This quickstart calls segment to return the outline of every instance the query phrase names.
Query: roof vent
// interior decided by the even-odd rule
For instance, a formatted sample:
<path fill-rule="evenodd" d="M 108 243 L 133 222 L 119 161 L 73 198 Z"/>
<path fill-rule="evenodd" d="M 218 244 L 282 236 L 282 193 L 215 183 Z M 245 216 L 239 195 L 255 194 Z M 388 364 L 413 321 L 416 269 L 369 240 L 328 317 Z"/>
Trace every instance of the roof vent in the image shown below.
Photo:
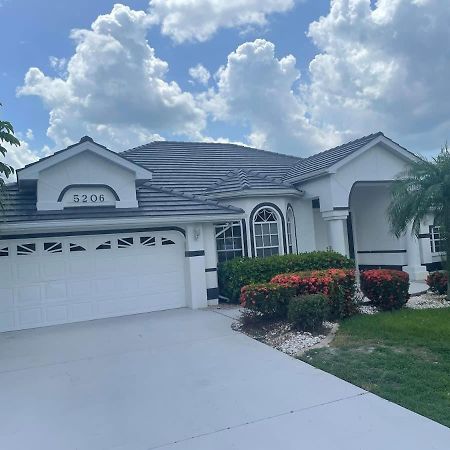
<path fill-rule="evenodd" d="M 79 142 L 81 143 L 84 142 L 94 142 L 94 140 L 89 136 L 83 136 L 80 140 Z"/>

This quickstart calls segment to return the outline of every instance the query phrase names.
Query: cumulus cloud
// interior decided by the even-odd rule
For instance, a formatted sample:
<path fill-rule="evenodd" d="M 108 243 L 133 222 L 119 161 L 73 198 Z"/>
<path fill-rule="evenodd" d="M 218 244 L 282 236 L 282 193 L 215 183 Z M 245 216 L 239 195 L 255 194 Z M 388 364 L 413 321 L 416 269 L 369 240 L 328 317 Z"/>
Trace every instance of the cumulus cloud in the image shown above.
<path fill-rule="evenodd" d="M 372 7 L 370 0 L 332 0 L 329 14 L 310 25 L 308 33 L 320 51 L 310 64 L 311 85 L 307 86 L 308 108 L 312 117 L 325 124 L 331 124 L 338 129 L 354 134 L 380 129 L 413 143 L 430 148 L 445 140 L 450 126 L 450 103 L 448 99 L 448 75 L 450 71 L 450 59 L 448 55 L 448 44 L 450 40 L 450 9 L 448 3 L 441 0 L 379 0 Z"/>
<path fill-rule="evenodd" d="M 16 170 L 20 168 L 37 160 L 38 158 L 36 151 L 30 148 L 29 143 L 21 137 L 20 133 L 16 133 L 21 145 L 17 147 L 4 142 L 2 144 L 7 151 L 5 158 L 2 157 L 2 162 L 3 162 L 11 166 Z M 16 178 L 14 173 L 14 175 L 9 177 L 8 181 L 15 181 Z"/>
<path fill-rule="evenodd" d="M 258 39 L 253 42 L 244 43 L 228 56 L 227 64 L 216 73 L 217 86 L 202 97 L 204 106 L 216 120 L 245 122 L 252 130 L 248 138 L 250 145 L 284 152 L 308 154 L 338 141 L 332 129 L 327 130 L 316 127 L 310 119 L 301 94 L 295 87 L 300 78 L 300 73 L 296 67 L 296 59 L 291 54 L 279 59 L 275 55 L 275 44 L 262 39 Z"/>
<path fill-rule="evenodd" d="M 201 64 L 197 64 L 196 66 L 190 68 L 189 70 L 189 74 L 193 81 L 198 82 L 198 83 L 206 86 L 211 76 L 209 71 Z"/>
<path fill-rule="evenodd" d="M 142 11 L 135 11 L 124 5 L 116 4 L 109 14 L 99 16 L 92 25 L 90 30 L 73 30 L 71 36 L 77 44 L 75 52 L 67 64 L 67 76 L 54 78 L 44 74 L 39 68 L 31 67 L 26 74 L 24 85 L 18 89 L 18 95 L 34 95 L 40 97 L 50 111 L 48 135 L 59 147 L 75 142 L 82 134 L 87 134 L 114 149 L 121 149 L 155 139 L 162 139 L 159 133 L 175 133 L 197 138 L 205 125 L 205 113 L 198 108 L 192 94 L 182 91 L 177 82 L 167 81 L 168 63 L 156 57 L 154 49 L 147 42 L 146 35 L 151 22 L 149 15 Z"/>
<path fill-rule="evenodd" d="M 160 24 L 162 33 L 168 36 L 177 43 L 188 41 L 205 41 L 212 37 L 220 28 L 255 26 L 262 26 L 267 24 L 267 16 L 273 13 L 281 13 L 290 10 L 295 5 L 295 0 L 150 0 L 150 14 L 153 22 Z"/>

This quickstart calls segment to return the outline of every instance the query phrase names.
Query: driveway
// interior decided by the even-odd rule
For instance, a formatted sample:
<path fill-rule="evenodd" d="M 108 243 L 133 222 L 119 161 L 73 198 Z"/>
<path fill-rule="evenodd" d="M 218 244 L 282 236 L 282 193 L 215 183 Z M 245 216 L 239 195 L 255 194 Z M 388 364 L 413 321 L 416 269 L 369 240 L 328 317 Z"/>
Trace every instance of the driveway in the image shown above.
<path fill-rule="evenodd" d="M 259 450 L 312 448 L 316 450 L 449 449 L 450 429 L 403 409 L 230 329 L 231 319 L 216 310 L 195 311 L 181 309 L 68 325 L 0 334 L 0 446 L 7 450 L 42 449 L 49 450 L 84 449 L 145 450 L 162 448 L 172 450 L 228 450 L 232 449 Z"/>

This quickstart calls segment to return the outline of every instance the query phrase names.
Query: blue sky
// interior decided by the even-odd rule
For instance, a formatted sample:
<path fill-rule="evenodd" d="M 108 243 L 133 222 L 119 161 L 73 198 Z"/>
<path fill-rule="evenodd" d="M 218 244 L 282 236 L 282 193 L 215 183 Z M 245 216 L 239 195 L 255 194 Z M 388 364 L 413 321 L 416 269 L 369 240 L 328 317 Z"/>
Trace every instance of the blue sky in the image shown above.
<path fill-rule="evenodd" d="M 105 0 L 68 2 L 41 0 L 38 5 L 30 0 L 2 0 L 0 4 L 2 23 L 0 38 L 7 46 L 0 69 L 2 117 L 13 122 L 24 143 L 22 149 L 9 156 L 16 165 L 62 147 L 87 133 L 114 149 L 120 150 L 155 138 L 185 140 L 228 140 L 304 156 L 379 129 L 417 153 L 433 154 L 448 137 L 450 120 L 448 77 L 449 72 L 450 10 L 440 0 L 381 0 L 375 2 L 368 0 L 235 0 L 229 8 L 218 0 L 127 1 L 113 9 L 115 3 Z M 204 66 L 207 79 L 193 79 L 188 70 L 199 64 Z M 75 40 L 71 34 L 74 29 L 91 31 L 79 33 Z"/>

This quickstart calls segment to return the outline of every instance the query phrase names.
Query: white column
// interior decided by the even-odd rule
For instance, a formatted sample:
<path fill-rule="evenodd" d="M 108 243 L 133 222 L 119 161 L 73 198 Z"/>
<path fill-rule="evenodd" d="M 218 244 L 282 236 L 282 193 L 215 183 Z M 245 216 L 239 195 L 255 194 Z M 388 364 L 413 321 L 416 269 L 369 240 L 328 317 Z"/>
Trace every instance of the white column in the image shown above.
<path fill-rule="evenodd" d="M 205 255 L 202 224 L 191 224 L 186 227 L 186 279 L 187 285 L 186 287 L 189 305 L 193 309 L 203 308 L 208 306 L 207 301 L 207 292 L 205 268 Z"/>
<path fill-rule="evenodd" d="M 410 281 L 424 281 L 428 274 L 425 267 L 421 265 L 421 261 L 420 246 L 419 242 L 417 238 L 412 232 L 412 228 L 413 227 L 409 226 L 405 236 L 405 240 L 407 253 L 406 255 L 407 259 L 407 265 L 403 266 L 403 270 L 408 273 L 410 277 Z"/>
<path fill-rule="evenodd" d="M 322 216 L 327 223 L 328 237 L 328 241 L 329 245 L 333 251 L 340 253 L 346 256 L 349 256 L 348 244 L 347 229 L 347 224 L 348 210 L 339 210 L 335 211 L 328 211 L 322 212 Z"/>

